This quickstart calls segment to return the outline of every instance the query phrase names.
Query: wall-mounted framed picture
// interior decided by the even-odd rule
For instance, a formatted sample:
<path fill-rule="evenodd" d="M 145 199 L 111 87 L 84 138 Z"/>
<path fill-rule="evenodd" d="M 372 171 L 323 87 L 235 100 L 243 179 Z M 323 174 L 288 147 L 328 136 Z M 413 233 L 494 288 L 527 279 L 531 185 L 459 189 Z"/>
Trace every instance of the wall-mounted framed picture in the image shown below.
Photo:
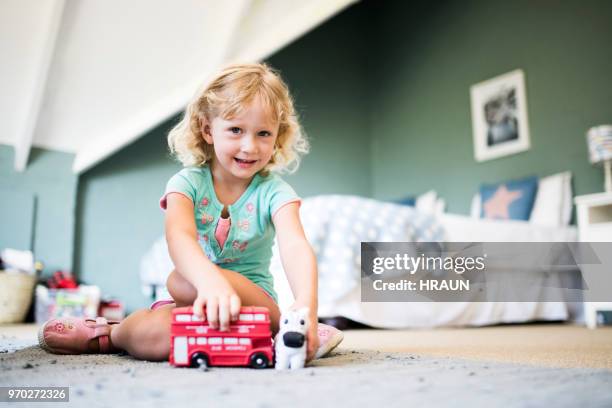
<path fill-rule="evenodd" d="M 476 161 L 480 162 L 528 150 L 530 146 L 524 73 L 519 69 L 471 86 L 470 91 L 471 101 L 474 153 Z"/>

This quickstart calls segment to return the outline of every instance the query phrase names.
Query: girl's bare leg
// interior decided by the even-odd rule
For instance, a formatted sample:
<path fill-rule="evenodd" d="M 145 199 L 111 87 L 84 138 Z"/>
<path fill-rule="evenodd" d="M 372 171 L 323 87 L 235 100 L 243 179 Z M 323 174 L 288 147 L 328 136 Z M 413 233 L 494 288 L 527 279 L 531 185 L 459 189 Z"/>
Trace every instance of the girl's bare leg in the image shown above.
<path fill-rule="evenodd" d="M 144 309 L 139 310 L 131 314 L 123 320 L 120 324 L 111 326 L 112 330 L 110 336 L 113 346 L 124 350 L 137 359 L 153 361 L 163 361 L 168 360 L 170 349 L 170 333 L 172 314 L 172 310 L 176 307 L 173 303 L 159 307 L 154 310 Z"/>
<path fill-rule="evenodd" d="M 170 334 L 172 311 L 177 306 L 191 306 L 196 297 L 196 291 L 192 284 L 174 270 L 167 280 L 167 286 L 169 291 L 176 303 L 160 306 L 154 310 L 142 309 L 131 314 L 118 325 L 113 325 L 110 337 L 113 346 L 124 350 L 134 357 L 139 359 L 153 361 L 164 361 L 168 359 L 170 351 Z M 280 311 L 277 305 L 262 289 L 247 278 L 240 274 L 230 270 L 220 269 L 239 296 L 243 306 L 265 306 L 269 310 L 273 335 L 277 334 L 280 316 Z"/>
<path fill-rule="evenodd" d="M 271 328 L 274 336 L 278 331 L 278 327 L 280 316 L 280 311 L 277 304 L 265 293 L 263 289 L 244 276 L 237 272 L 225 269 L 220 269 L 224 276 L 237 293 L 241 300 L 243 306 L 263 306 L 268 308 L 270 314 Z M 177 306 L 191 306 L 195 300 L 197 294 L 194 286 L 174 270 L 169 276 L 166 285 L 170 294 L 175 301 Z"/>

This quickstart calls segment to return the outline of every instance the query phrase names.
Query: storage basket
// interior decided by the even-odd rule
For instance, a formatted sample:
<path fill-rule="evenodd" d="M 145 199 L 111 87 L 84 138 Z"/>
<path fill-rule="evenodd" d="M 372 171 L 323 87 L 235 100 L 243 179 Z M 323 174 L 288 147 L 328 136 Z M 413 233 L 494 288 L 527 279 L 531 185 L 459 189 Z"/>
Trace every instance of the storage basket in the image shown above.
<path fill-rule="evenodd" d="M 36 276 L 23 273 L 10 273 L 0 272 L 0 324 L 13 323 L 18 323 L 23 322 L 30 307 L 33 296 L 33 290 L 36 283 Z"/>

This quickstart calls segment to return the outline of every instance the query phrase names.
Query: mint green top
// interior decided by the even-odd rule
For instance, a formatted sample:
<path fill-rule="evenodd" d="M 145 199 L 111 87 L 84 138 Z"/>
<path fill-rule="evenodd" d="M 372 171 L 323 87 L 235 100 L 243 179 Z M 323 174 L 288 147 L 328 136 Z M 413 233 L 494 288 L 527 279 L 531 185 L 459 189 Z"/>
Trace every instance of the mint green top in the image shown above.
<path fill-rule="evenodd" d="M 207 164 L 201 167 L 186 167 L 173 176 L 167 184 L 165 193 L 160 202 L 161 208 L 166 209 L 166 195 L 173 192 L 182 193 L 194 203 L 194 211 L 199 243 L 207 257 L 214 263 L 224 268 L 240 273 L 265 290 L 274 300 L 278 301 L 273 282 L 273 278 L 269 270 L 275 233 L 272 217 L 279 208 L 288 203 L 300 200 L 294 189 L 277 175 L 271 174 L 267 176 L 256 174 L 242 196 L 234 203 L 228 206 L 231 224 L 224 246 L 220 247 L 215 237 L 215 230 L 223 208 L 215 193 L 211 171 Z"/>

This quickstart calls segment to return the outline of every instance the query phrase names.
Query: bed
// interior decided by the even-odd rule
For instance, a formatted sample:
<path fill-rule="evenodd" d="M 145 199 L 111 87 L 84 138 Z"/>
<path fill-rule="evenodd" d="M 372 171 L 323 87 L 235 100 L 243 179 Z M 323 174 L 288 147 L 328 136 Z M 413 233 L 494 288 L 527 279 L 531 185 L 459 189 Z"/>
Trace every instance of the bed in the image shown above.
<path fill-rule="evenodd" d="M 419 328 L 461 326 L 476 326 L 533 321 L 581 320 L 581 302 L 361 302 L 359 258 L 359 241 L 413 241 L 484 242 L 563 242 L 576 241 L 577 231 L 575 227 L 557 227 L 536 225 L 523 221 L 503 221 L 476 219 L 469 216 L 450 214 L 423 213 L 413 208 L 355 196 L 331 196 L 305 198 L 300 211 L 306 233 L 316 253 L 319 267 L 319 317 L 342 316 L 373 327 L 386 328 Z M 288 307 L 294 299 L 283 271 L 276 247 L 271 267 L 281 307 Z"/>

